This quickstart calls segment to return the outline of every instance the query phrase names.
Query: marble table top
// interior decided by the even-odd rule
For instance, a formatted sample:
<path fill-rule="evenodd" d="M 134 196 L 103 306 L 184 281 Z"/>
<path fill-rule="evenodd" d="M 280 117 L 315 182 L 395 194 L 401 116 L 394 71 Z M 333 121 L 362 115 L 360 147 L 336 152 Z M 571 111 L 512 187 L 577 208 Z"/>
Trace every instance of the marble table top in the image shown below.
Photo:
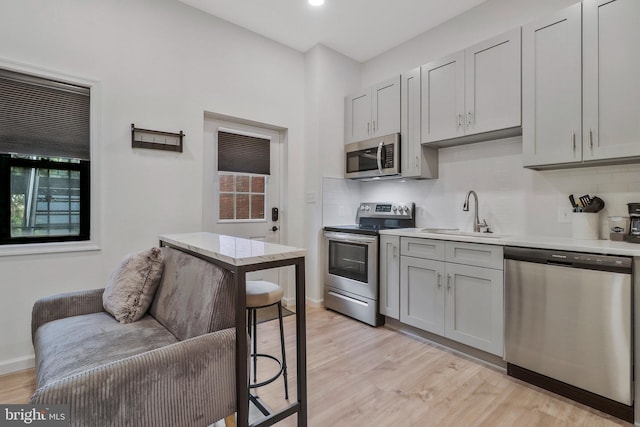
<path fill-rule="evenodd" d="M 299 248 L 238 237 L 205 232 L 160 235 L 159 240 L 175 247 L 185 249 L 200 255 L 224 262 L 236 266 L 243 266 L 302 257 L 306 255 L 307 250 Z"/>

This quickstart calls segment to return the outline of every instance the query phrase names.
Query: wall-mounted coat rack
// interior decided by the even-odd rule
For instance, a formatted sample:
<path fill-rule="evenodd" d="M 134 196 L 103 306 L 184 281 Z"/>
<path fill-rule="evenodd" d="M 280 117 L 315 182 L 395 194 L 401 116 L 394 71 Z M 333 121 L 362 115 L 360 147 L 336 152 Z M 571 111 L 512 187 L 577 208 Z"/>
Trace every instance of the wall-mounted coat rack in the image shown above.
<path fill-rule="evenodd" d="M 131 128 L 132 148 L 141 148 L 156 149 L 160 150 L 182 152 L 183 150 L 183 138 L 185 135 L 182 131 L 175 133 L 137 128 L 132 123 Z"/>

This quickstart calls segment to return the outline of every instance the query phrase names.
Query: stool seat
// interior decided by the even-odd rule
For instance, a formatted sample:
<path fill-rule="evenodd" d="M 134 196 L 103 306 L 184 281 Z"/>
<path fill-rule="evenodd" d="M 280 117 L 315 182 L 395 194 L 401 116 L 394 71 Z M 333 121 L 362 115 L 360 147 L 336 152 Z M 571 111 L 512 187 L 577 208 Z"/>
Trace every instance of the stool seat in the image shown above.
<path fill-rule="evenodd" d="M 281 286 L 274 283 L 262 280 L 255 281 L 246 281 L 246 308 L 262 307 L 274 304 L 282 300 L 284 292 Z"/>

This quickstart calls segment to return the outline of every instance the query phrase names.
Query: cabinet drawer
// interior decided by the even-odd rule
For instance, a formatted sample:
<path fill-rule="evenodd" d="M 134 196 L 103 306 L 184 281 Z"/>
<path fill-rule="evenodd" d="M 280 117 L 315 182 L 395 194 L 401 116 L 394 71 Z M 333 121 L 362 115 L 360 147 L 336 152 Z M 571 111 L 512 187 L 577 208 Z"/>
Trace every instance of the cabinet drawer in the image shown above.
<path fill-rule="evenodd" d="M 401 255 L 436 260 L 445 260 L 445 242 L 440 240 L 434 240 L 421 238 L 403 237 L 401 239 Z"/>
<path fill-rule="evenodd" d="M 494 245 L 453 242 L 447 241 L 445 247 L 445 257 L 446 261 L 456 263 L 489 268 L 503 270 L 503 247 Z"/>

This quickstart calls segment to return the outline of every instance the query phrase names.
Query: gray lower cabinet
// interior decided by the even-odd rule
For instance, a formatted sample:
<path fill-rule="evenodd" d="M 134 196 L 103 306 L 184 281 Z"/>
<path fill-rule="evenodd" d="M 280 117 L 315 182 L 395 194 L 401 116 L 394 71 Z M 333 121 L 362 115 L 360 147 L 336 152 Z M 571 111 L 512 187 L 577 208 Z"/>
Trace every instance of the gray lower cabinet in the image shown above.
<path fill-rule="evenodd" d="M 400 321 L 407 324 L 448 338 L 499 356 L 503 355 L 504 338 L 503 325 L 503 275 L 502 246 L 475 244 L 402 237 L 401 242 L 400 273 Z M 465 265 L 459 262 L 464 259 Z"/>
<path fill-rule="evenodd" d="M 399 288 L 400 250 L 400 236 L 381 235 L 380 240 L 379 257 L 380 261 L 379 282 L 379 310 L 381 314 L 398 320 L 400 316 L 399 298 L 400 294 Z"/>
<path fill-rule="evenodd" d="M 445 312 L 445 336 L 451 339 L 499 356 L 503 356 L 504 339 L 503 296 L 503 271 L 493 269 L 450 263 L 446 263 L 447 286 Z"/>
<path fill-rule="evenodd" d="M 445 263 L 441 261 L 401 256 L 400 283 L 400 299 L 401 303 L 400 314 L 400 322 L 440 335 L 445 335 L 444 313 L 445 303 L 445 294 L 442 283 L 445 272 Z"/>

